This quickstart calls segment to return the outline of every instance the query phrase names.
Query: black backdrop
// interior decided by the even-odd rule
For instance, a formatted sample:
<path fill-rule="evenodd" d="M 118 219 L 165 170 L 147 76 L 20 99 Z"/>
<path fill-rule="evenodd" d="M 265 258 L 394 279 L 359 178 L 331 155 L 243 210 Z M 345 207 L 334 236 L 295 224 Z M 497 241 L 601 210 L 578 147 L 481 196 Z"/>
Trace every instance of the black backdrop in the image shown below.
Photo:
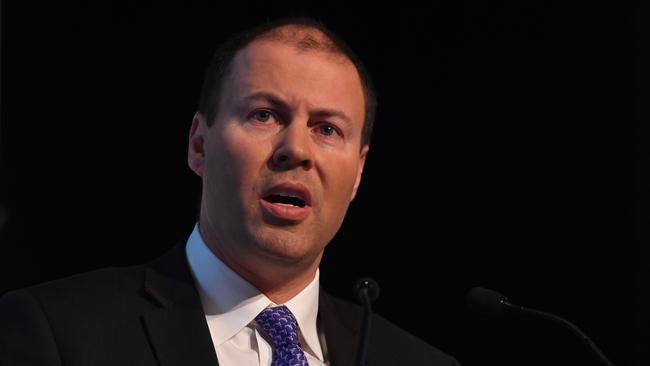
<path fill-rule="evenodd" d="M 235 6 L 147 1 L 136 4 L 103 1 L 72 4 L 2 3 L 2 109 L 0 171 L 1 215 L 0 292 L 101 267 L 135 264 L 154 258 L 188 234 L 194 222 L 200 183 L 185 164 L 186 140 L 204 69 L 217 43 L 229 33 L 277 16 L 310 15 L 321 19 L 351 44 L 366 62 L 377 84 L 380 101 L 377 126 L 360 193 L 322 263 L 322 282 L 331 292 L 350 299 L 352 282 L 363 274 L 375 277 L 383 287 L 376 311 L 455 356 L 465 365 L 562 365 L 589 364 L 590 358 L 564 330 L 530 319 L 488 320 L 466 314 L 463 304 L 466 289 L 479 285 L 497 289 L 518 302 L 566 316 L 584 329 L 617 365 L 647 365 L 648 329 L 638 325 L 648 321 L 647 264 L 650 257 L 642 239 L 647 239 L 647 130 L 642 76 L 647 77 L 642 20 L 636 7 L 617 2 L 563 1 L 466 3 L 449 1 L 422 5 L 391 4 L 352 8 L 350 3 L 290 4 L 240 2 Z"/>

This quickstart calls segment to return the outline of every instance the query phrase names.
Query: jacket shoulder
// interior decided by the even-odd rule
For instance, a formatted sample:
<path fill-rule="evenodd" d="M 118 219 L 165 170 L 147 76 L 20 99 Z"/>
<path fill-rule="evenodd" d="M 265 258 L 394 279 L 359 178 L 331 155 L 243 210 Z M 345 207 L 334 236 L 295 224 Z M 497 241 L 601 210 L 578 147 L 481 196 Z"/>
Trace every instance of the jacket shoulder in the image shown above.
<path fill-rule="evenodd" d="M 105 328 L 117 319 L 122 319 L 135 316 L 155 306 L 143 296 L 144 266 L 135 266 L 122 268 L 106 268 L 44 283 L 22 289 L 11 291 L 0 297 L 0 307 L 7 317 L 13 315 L 9 312 L 28 309 L 38 310 L 46 316 L 50 325 L 55 328 L 70 330 L 75 329 L 87 329 L 94 326 Z"/>
<path fill-rule="evenodd" d="M 92 364 L 98 364 L 96 359 L 102 356 L 101 348 L 106 345 L 135 342 L 141 333 L 139 315 L 147 309 L 154 307 L 138 293 L 142 287 L 143 268 L 138 267 L 102 269 L 9 292 L 0 297 L 0 339 L 0 364 L 23 365 L 59 365 L 72 359 L 93 360 Z"/>
<path fill-rule="evenodd" d="M 1 297 L 4 298 L 18 296 L 30 296 L 44 304 L 54 304 L 60 302 L 65 303 L 66 307 L 74 307 L 78 305 L 89 305 L 89 303 L 108 303 L 115 302 L 117 294 L 137 292 L 142 286 L 144 278 L 144 266 L 133 266 L 121 268 L 105 268 L 43 283 L 22 289 L 11 291 Z"/>
<path fill-rule="evenodd" d="M 375 365 L 419 364 L 437 366 L 448 366 L 459 365 L 454 358 L 400 327 L 378 314 L 373 313 L 368 354 L 368 365 Z M 362 306 L 326 294 L 331 307 L 337 312 L 341 320 L 352 328 L 358 331 L 363 314 Z"/>

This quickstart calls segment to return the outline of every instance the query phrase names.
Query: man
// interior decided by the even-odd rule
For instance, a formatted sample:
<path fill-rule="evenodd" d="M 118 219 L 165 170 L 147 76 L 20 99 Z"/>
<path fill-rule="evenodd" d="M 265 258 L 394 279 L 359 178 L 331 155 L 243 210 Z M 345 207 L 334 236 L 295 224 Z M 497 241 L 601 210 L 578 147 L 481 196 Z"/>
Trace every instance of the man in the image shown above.
<path fill-rule="evenodd" d="M 0 364 L 8 365 L 353 365 L 360 333 L 361 309 L 334 298 L 320 289 L 318 268 L 325 247 L 339 229 L 359 186 L 367 154 L 375 107 L 374 92 L 361 62 L 342 42 L 318 23 L 305 19 L 274 22 L 232 38 L 219 50 L 207 73 L 198 112 L 194 116 L 189 135 L 188 164 L 203 182 L 199 221 L 189 239 L 161 258 L 145 266 L 102 270 L 6 294 L 0 303 Z M 368 353 L 368 365 L 426 364 L 431 365 L 454 365 L 455 360 L 375 315 Z"/>

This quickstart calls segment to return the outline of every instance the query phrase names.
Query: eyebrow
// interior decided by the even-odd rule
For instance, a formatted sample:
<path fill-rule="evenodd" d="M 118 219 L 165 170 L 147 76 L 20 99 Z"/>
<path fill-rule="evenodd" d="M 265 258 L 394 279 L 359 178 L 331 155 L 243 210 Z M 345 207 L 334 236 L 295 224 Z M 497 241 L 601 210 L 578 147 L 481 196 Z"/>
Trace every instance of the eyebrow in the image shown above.
<path fill-rule="evenodd" d="M 245 97 L 242 99 L 246 102 L 257 100 L 264 100 L 270 103 L 275 108 L 277 108 L 283 111 L 287 111 L 291 110 L 290 105 L 282 99 L 282 98 L 271 92 L 256 92 Z M 311 110 L 310 113 L 318 116 L 327 117 L 337 117 L 347 124 L 351 126 L 352 124 L 350 117 L 342 111 L 330 108 L 316 108 L 318 109 Z"/>

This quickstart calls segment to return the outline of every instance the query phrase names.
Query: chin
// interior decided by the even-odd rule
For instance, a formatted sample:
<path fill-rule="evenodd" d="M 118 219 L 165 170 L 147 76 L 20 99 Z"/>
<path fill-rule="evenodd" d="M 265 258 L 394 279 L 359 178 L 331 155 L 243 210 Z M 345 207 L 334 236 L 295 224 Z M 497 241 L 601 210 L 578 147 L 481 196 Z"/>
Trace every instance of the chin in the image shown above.
<path fill-rule="evenodd" d="M 305 236 L 298 237 L 294 234 L 277 235 L 269 234 L 263 236 L 257 245 L 265 255 L 283 263 L 290 264 L 296 264 L 302 262 L 306 262 L 310 263 L 318 258 L 323 249 L 322 246 L 316 247 L 316 245 L 309 246 L 305 244 L 309 242 L 314 243 L 314 238 L 305 238 Z"/>

